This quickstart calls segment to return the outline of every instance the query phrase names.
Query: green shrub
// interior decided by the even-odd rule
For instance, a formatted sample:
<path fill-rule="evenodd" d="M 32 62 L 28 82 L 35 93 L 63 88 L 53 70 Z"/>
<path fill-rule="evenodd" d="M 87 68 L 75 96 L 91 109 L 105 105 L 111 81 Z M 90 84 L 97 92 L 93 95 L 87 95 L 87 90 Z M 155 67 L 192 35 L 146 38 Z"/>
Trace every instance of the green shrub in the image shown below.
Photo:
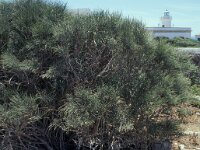
<path fill-rule="evenodd" d="M 165 37 L 159 38 L 159 37 L 154 39 L 158 40 L 162 40 L 167 43 L 176 47 L 200 47 L 200 42 L 192 39 L 186 38 L 178 37 L 171 39 Z"/>
<path fill-rule="evenodd" d="M 185 108 L 181 108 L 177 110 L 178 112 L 179 117 L 184 118 L 182 117 L 186 117 L 192 114 L 192 113 L 189 109 Z"/>
<path fill-rule="evenodd" d="M 193 97 L 190 102 L 193 106 L 200 108 L 200 89 L 199 85 L 195 84 L 196 85 L 191 86 L 191 91 L 193 95 Z"/>
<path fill-rule="evenodd" d="M 24 123 L 26 119 L 17 119 L 22 126 L 23 134 L 21 135 L 13 133 L 6 139 L 1 139 L 5 146 L 20 147 L 27 150 L 30 146 L 40 148 L 42 144 L 46 149 L 61 149 L 65 146 L 63 133 L 74 131 L 80 137 L 79 140 L 83 137 L 83 141 L 82 145 L 89 145 L 89 138 L 95 138 L 102 145 L 111 144 L 114 137 L 118 137 L 131 134 L 125 137 L 131 139 L 144 127 L 150 128 L 151 118 L 157 114 L 157 110 L 161 107 L 170 107 L 186 100 L 190 94 L 190 80 L 184 75 L 191 70 L 191 65 L 188 58 L 177 52 L 171 47 L 162 42 L 158 42 L 148 35 L 142 23 L 134 19 L 124 18 L 117 14 L 112 14 L 108 12 L 94 12 L 88 15 L 73 15 L 65 9 L 65 5 L 48 3 L 41 0 L 19 0 L 17 1 L 0 3 L 0 20 L 4 20 L 0 29 L 1 53 L 0 79 L 3 98 L 0 98 L 0 104 L 3 111 L 8 107 L 7 112 L 12 114 L 12 108 L 16 108 L 18 116 L 28 113 L 28 121 L 37 114 L 36 109 L 41 118 L 35 120 L 29 124 Z M 1 118 L 0 128 L 4 129 L 8 124 Z M 13 103 L 13 93 L 18 93 L 19 96 L 15 99 L 17 103 Z M 50 128 L 61 131 L 55 134 Z M 0 133 L 3 137 L 5 133 L 1 129 Z M 10 144 L 5 142 L 11 140 Z M 76 141 L 77 137 L 72 140 Z M 28 137 L 24 136 L 28 133 Z M 108 137 L 106 141 L 104 137 Z"/>

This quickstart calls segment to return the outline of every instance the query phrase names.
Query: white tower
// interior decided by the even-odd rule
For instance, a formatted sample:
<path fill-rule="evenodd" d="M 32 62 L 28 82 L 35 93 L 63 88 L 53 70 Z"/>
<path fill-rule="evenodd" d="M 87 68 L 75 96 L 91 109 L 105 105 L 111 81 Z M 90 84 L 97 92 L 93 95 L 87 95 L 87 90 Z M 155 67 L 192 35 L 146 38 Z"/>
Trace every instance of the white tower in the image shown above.
<path fill-rule="evenodd" d="M 171 27 L 171 23 L 172 17 L 171 17 L 169 12 L 167 9 L 164 13 L 164 16 L 161 17 L 161 21 L 162 27 Z"/>

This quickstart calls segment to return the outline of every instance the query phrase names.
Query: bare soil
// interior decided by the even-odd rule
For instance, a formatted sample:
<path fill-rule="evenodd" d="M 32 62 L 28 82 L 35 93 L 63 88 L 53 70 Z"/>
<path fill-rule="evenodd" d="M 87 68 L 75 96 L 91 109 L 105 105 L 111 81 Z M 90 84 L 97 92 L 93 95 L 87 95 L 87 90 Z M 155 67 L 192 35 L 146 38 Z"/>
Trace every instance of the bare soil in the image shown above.
<path fill-rule="evenodd" d="M 181 121 L 180 128 L 183 134 L 175 137 L 174 136 L 172 142 L 173 150 L 179 150 L 180 145 L 183 145 L 185 150 L 200 150 L 200 109 L 196 107 L 186 104 L 184 104 L 178 108 L 174 108 L 174 111 L 177 111 L 176 115 L 176 116 L 173 117 L 178 117 L 180 120 Z M 182 116 L 177 112 L 181 109 L 183 109 L 188 111 L 188 114 Z"/>

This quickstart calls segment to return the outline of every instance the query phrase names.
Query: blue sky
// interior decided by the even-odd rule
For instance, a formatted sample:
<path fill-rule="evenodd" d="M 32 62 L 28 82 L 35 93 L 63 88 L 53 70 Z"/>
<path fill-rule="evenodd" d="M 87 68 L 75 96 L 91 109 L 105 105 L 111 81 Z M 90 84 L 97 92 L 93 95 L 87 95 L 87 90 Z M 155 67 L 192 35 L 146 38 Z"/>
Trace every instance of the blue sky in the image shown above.
<path fill-rule="evenodd" d="M 181 27 L 191 27 L 192 29 L 192 35 L 199 34 L 200 34 L 200 0 L 59 0 L 62 2 L 67 3 L 68 7 L 73 9 L 80 8 L 88 8 L 92 10 L 102 9 L 104 10 L 108 10 L 112 12 L 119 12 L 123 14 L 123 16 L 127 16 L 136 18 L 142 21 L 147 26 L 157 26 L 160 22 L 160 18 L 163 14 L 163 12 L 167 9 L 169 10 L 171 15 L 173 18 L 172 23 L 174 26 Z"/>

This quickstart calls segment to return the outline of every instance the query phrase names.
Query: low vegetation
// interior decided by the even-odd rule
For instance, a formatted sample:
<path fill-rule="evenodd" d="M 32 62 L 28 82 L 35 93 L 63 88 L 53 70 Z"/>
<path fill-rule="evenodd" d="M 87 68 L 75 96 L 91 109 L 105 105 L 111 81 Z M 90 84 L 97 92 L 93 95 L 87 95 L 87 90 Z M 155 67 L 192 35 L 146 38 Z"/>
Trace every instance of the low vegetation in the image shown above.
<path fill-rule="evenodd" d="M 94 146 L 104 149 L 111 149 L 120 145 L 123 147 L 129 147 L 143 141 L 146 146 L 155 139 L 161 139 L 162 136 L 169 137 L 176 129 L 176 122 L 168 119 L 158 121 L 154 119 L 162 112 L 168 109 L 169 116 L 172 113 L 170 109 L 175 106 L 188 100 L 191 95 L 190 88 L 191 82 L 187 76 L 191 70 L 195 68 L 190 62 L 189 58 L 180 53 L 176 52 L 173 48 L 161 41 L 157 41 L 148 35 L 142 23 L 134 19 L 123 18 L 118 14 L 112 14 L 108 12 L 96 12 L 86 15 L 73 15 L 68 11 L 64 5 L 57 3 L 48 3 L 41 0 L 19 0 L 12 2 L 0 2 L 0 48 L 1 52 L 0 63 L 0 135 L 1 149 L 46 149 L 50 150 L 55 149 L 69 149 Z M 170 129 L 168 133 L 164 131 L 165 128 Z"/>
<path fill-rule="evenodd" d="M 195 39 L 183 38 L 179 37 L 171 39 L 165 37 L 161 38 L 157 37 L 159 38 L 156 38 L 156 40 L 161 40 L 173 46 L 178 47 L 200 47 L 200 41 L 194 40 Z"/>

